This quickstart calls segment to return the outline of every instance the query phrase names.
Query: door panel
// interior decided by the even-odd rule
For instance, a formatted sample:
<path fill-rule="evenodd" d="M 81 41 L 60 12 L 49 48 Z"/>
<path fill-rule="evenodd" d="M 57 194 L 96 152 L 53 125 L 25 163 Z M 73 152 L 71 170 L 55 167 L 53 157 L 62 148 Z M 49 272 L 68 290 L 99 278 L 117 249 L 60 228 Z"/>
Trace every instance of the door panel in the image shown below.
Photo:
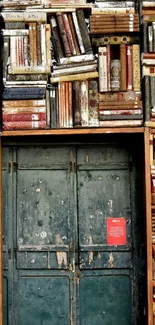
<path fill-rule="evenodd" d="M 81 308 L 80 315 L 81 325 L 94 325 L 98 324 L 113 325 L 117 324 L 122 325 L 131 325 L 131 294 L 130 277 L 123 275 L 105 275 L 103 276 L 99 275 L 97 276 L 87 277 L 85 276 L 81 278 L 80 289 L 80 304 Z"/>
<path fill-rule="evenodd" d="M 48 147 L 38 146 L 26 146 L 12 147 L 4 149 L 3 170 L 3 208 L 4 258 L 4 325 L 97 325 L 138 325 L 136 318 L 138 306 L 133 303 L 138 300 L 137 291 L 136 265 L 137 255 L 134 239 L 138 229 L 138 225 L 134 208 L 135 192 L 132 182 L 132 160 L 127 150 L 118 145 L 111 145 L 72 147 Z M 115 225 L 109 227 L 110 221 L 123 223 L 123 226 Z M 116 244 L 118 237 L 122 243 Z M 113 244 L 109 244 L 110 235 Z M 7 163 L 11 161 L 11 169 Z"/>

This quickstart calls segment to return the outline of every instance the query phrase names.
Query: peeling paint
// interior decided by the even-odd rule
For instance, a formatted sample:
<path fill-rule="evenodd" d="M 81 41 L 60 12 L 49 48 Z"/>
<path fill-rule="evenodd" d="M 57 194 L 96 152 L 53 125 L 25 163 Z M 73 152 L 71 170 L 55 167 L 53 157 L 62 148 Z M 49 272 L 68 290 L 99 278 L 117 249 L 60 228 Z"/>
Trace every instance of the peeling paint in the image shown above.
<path fill-rule="evenodd" d="M 113 200 L 110 199 L 108 200 L 109 210 L 111 214 L 113 211 Z"/>
<path fill-rule="evenodd" d="M 47 237 L 47 233 L 44 231 L 43 230 L 40 234 L 41 238 L 46 238 Z"/>
<path fill-rule="evenodd" d="M 37 188 L 36 191 L 38 194 L 40 192 L 40 188 Z"/>
<path fill-rule="evenodd" d="M 94 253 L 93 252 L 89 252 L 89 265 L 93 262 L 94 258 Z M 93 243 L 93 241 L 92 236 L 89 236 L 88 241 L 89 245 L 92 245 Z"/>
<path fill-rule="evenodd" d="M 67 253 L 65 252 L 58 252 L 56 253 L 57 257 L 57 259 L 59 270 L 63 265 L 67 266 Z"/>
<path fill-rule="evenodd" d="M 109 254 L 109 258 L 108 263 L 109 268 L 113 268 L 114 266 L 114 260 L 112 252 Z"/>

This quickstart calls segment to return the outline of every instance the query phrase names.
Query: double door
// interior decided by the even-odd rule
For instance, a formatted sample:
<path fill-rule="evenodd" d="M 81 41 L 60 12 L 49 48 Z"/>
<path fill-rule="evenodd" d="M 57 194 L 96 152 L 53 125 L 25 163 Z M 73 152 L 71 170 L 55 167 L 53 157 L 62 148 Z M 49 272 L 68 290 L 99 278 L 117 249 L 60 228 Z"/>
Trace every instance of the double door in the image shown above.
<path fill-rule="evenodd" d="M 139 285 L 138 281 L 139 265 L 138 255 L 140 244 L 137 240 L 135 234 L 141 231 L 137 216 L 138 212 L 136 206 L 138 184 L 136 182 L 134 163 L 131 156 L 127 150 L 118 145 L 82 146 L 37 146 L 3 147 L 3 276 L 4 325 L 126 325 L 136 325 L 138 317 Z"/>

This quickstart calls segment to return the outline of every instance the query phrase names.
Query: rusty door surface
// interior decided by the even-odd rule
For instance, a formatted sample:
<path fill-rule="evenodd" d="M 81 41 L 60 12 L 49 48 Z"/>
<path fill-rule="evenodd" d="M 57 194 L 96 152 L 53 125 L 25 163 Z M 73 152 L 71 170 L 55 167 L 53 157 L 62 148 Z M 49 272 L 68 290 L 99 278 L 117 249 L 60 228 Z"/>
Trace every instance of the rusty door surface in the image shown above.
<path fill-rule="evenodd" d="M 127 150 L 117 145 L 103 145 L 96 147 L 73 146 L 53 147 L 37 146 L 4 148 L 3 153 L 3 216 L 4 254 L 4 325 L 130 325 L 138 324 L 138 258 L 138 244 L 134 238 L 138 228 L 136 205 L 136 182 L 133 162 Z"/>

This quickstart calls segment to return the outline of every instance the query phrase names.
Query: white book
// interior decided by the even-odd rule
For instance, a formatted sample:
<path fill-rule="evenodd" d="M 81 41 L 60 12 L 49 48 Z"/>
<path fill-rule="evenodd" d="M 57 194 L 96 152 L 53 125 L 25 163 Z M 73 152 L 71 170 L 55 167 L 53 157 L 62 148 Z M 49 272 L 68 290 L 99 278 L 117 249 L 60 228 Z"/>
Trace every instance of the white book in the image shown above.
<path fill-rule="evenodd" d="M 76 14 L 76 12 L 73 12 L 72 15 L 73 21 L 75 28 L 76 33 L 79 45 L 81 53 L 84 54 L 85 52 L 85 50 L 83 42 L 82 37 L 79 26 Z"/>
<path fill-rule="evenodd" d="M 20 29 L 16 30 L 17 29 L 12 30 L 2 29 L 1 31 L 3 36 L 24 36 L 29 34 L 29 30 L 24 29 Z"/>
<path fill-rule="evenodd" d="M 106 46 L 102 46 L 104 47 L 99 47 L 98 50 L 98 58 L 99 70 L 98 68 L 99 72 L 99 89 L 101 92 L 104 91 L 108 91 L 108 86 L 107 69 L 107 50 Z"/>
<path fill-rule="evenodd" d="M 11 67 L 13 67 L 17 65 L 16 54 L 16 37 L 11 37 L 10 40 L 10 61 Z"/>
<path fill-rule="evenodd" d="M 41 24 L 41 51 L 42 65 L 45 66 L 46 66 L 47 62 L 46 57 L 47 59 L 46 54 L 46 26 L 45 24 Z"/>
<path fill-rule="evenodd" d="M 64 64 L 75 63 L 81 62 L 90 61 L 94 60 L 94 55 L 92 54 L 87 54 L 83 55 L 80 55 L 68 57 L 66 58 L 67 57 L 60 58 L 60 64 Z"/>

